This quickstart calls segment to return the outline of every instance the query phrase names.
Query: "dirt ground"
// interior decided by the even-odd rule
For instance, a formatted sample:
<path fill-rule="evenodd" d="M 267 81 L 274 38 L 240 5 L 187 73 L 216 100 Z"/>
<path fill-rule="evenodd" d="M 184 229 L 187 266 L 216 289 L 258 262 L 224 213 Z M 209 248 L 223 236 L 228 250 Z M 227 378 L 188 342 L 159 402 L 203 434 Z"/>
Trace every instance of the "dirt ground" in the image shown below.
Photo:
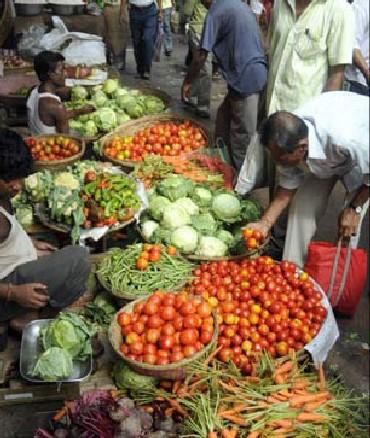
<path fill-rule="evenodd" d="M 340 330 L 340 338 L 331 352 L 326 364 L 328 369 L 343 376 L 347 385 L 359 393 L 369 393 L 369 289 L 367 284 L 354 319 L 337 319 Z M 180 101 L 180 89 L 184 74 L 184 61 L 187 49 L 183 37 L 176 36 L 173 55 L 169 58 L 162 56 L 161 62 L 154 63 L 150 82 L 141 80 L 135 78 L 135 67 L 132 49 L 127 50 L 127 69 L 121 76 L 123 85 L 134 86 L 148 86 L 160 89 L 169 94 L 174 100 L 174 109 L 179 113 L 190 114 L 185 111 Z M 0 409 L 0 438 L 31 438 L 33 430 L 45 421 L 49 412 L 54 410 L 59 403 L 40 403 L 7 407 Z M 319 226 L 315 240 L 335 241 L 337 217 L 343 201 L 344 193 L 342 186 L 338 184 L 334 190 L 329 203 L 327 211 Z M 203 122 L 213 130 L 216 110 L 224 95 L 225 87 L 223 80 L 213 81 L 211 119 Z M 363 225 L 360 247 L 369 249 L 369 219 L 368 214 Z M 256 195 L 263 204 L 267 205 L 267 189 L 256 190 Z"/>

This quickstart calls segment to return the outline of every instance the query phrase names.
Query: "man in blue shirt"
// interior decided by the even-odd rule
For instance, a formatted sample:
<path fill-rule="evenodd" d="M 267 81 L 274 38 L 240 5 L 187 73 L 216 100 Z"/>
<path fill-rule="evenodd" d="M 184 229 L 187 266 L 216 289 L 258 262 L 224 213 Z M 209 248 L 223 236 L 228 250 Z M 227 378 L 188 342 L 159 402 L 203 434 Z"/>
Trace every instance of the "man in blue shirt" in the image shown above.
<path fill-rule="evenodd" d="M 239 171 L 244 159 L 246 151 L 252 136 L 256 132 L 259 94 L 266 82 L 267 76 L 267 69 L 266 60 L 260 38 L 257 21 L 249 6 L 239 0 L 201 0 L 208 11 L 204 25 L 199 54 L 194 59 L 182 86 L 182 100 L 188 100 L 190 85 L 206 61 L 208 53 L 212 51 L 218 62 L 228 86 L 228 92 L 218 111 L 216 121 L 216 138 L 222 138 L 229 147 L 235 168 Z"/>

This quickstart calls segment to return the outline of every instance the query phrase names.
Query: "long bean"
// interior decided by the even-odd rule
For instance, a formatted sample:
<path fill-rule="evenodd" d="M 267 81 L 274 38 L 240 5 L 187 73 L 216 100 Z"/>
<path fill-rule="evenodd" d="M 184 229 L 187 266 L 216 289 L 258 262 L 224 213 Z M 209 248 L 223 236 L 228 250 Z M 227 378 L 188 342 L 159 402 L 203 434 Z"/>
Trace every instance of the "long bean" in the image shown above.
<path fill-rule="evenodd" d="M 118 295 L 130 296 L 134 298 L 149 294 L 158 289 L 169 291 L 179 286 L 189 278 L 192 272 L 194 265 L 179 255 L 171 256 L 164 251 L 162 252 L 160 261 L 149 263 L 148 269 L 144 271 L 137 270 L 135 266 L 136 261 L 142 250 L 142 244 L 136 244 L 123 249 L 116 248 L 111 250 L 109 254 L 105 257 L 100 266 L 98 272 L 112 292 Z"/>

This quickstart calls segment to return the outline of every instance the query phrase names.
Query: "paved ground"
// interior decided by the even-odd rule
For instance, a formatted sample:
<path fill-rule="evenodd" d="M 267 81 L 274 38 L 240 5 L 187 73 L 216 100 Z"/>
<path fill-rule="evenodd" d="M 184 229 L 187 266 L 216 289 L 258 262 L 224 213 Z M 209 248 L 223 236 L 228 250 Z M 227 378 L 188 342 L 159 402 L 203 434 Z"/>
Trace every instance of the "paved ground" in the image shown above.
<path fill-rule="evenodd" d="M 360 393 L 369 393 L 369 290 L 366 286 L 356 314 L 352 320 L 339 319 L 338 323 L 340 328 L 341 336 L 330 355 L 326 365 L 330 370 L 335 371 L 343 376 L 348 386 Z M 127 69 L 122 76 L 123 84 L 131 86 L 150 86 L 161 89 L 173 97 L 175 110 L 180 113 L 185 112 L 179 100 L 181 85 L 184 73 L 183 65 L 186 52 L 186 46 L 180 38 L 176 38 L 174 56 L 170 58 L 163 57 L 161 63 L 154 63 L 151 82 L 135 79 L 135 67 L 133 61 L 133 54 L 130 49 L 127 54 Z M 0 410 L 0 438 L 25 438 L 32 437 L 31 431 L 36 424 L 40 424 L 45 418 L 45 413 L 55 408 L 49 404 L 40 404 L 9 407 Z M 316 236 L 316 240 L 334 241 L 335 237 L 337 216 L 342 204 L 344 193 L 342 188 L 339 184 L 335 189 L 329 203 L 327 212 L 320 225 Z M 213 128 L 216 109 L 222 98 L 225 90 L 225 86 L 222 80 L 214 83 L 212 102 L 212 115 L 210 120 L 204 122 L 209 128 Z M 361 240 L 361 247 L 369 249 L 369 219 L 367 215 L 363 229 L 363 234 Z M 267 201 L 267 189 L 257 190 L 256 195 L 265 206 Z"/>

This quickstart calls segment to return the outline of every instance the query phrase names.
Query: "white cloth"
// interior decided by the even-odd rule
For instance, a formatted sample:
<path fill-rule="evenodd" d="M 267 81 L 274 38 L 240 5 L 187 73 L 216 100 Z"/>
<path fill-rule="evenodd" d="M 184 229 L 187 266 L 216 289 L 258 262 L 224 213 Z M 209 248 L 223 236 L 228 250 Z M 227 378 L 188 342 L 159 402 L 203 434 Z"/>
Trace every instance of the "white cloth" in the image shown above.
<path fill-rule="evenodd" d="M 364 184 L 369 185 L 369 98 L 351 92 L 328 92 L 316 97 L 294 112 L 305 121 L 309 129 L 309 137 L 308 156 L 306 160 L 307 170 L 319 179 L 327 179 L 335 176 L 341 178 L 348 192 L 352 192 Z M 277 166 L 279 185 L 287 189 L 297 189 L 304 180 L 305 170 L 301 167 L 287 167 Z"/>
<path fill-rule="evenodd" d="M 354 48 L 360 50 L 369 67 L 369 0 L 355 0 L 351 5 L 355 18 L 355 28 L 356 32 L 355 39 L 355 44 Z M 367 86 L 367 82 L 364 76 L 359 69 L 353 65 L 346 67 L 345 73 L 345 77 L 348 81 L 352 81 L 357 82 L 363 85 Z"/>
<path fill-rule="evenodd" d="M 152 1 L 154 0 L 129 0 L 129 4 L 132 5 L 139 7 L 145 7 L 150 5 L 155 2 Z"/>
<path fill-rule="evenodd" d="M 39 103 L 40 99 L 47 97 L 48 98 L 53 98 L 60 102 L 62 100 L 57 96 L 50 93 L 39 93 L 37 86 L 32 91 L 27 101 L 28 123 L 29 128 L 33 135 L 46 134 L 52 134 L 56 133 L 56 126 L 48 126 L 43 123 L 40 118 L 39 113 Z"/>
<path fill-rule="evenodd" d="M 295 262 L 298 266 L 303 267 L 307 253 L 308 246 L 316 231 L 318 222 L 324 214 L 328 204 L 328 199 L 338 179 L 337 177 L 332 177 L 324 180 L 317 178 L 314 175 L 310 174 L 305 176 L 304 180 L 299 187 L 289 207 L 287 231 L 283 255 L 283 259 Z M 351 237 L 351 247 L 356 248 L 359 240 L 362 222 L 369 205 L 369 200 L 363 206 L 358 232 L 357 236 Z M 354 193 L 348 193 L 344 204 L 347 205 L 353 199 Z"/>
<path fill-rule="evenodd" d="M 6 240 L 0 244 L 0 279 L 7 277 L 18 266 L 37 259 L 37 253 L 31 240 L 14 216 L 9 214 L 4 208 L 0 207 L 0 214 L 3 214 L 8 220 L 10 224 L 10 232 Z"/>

